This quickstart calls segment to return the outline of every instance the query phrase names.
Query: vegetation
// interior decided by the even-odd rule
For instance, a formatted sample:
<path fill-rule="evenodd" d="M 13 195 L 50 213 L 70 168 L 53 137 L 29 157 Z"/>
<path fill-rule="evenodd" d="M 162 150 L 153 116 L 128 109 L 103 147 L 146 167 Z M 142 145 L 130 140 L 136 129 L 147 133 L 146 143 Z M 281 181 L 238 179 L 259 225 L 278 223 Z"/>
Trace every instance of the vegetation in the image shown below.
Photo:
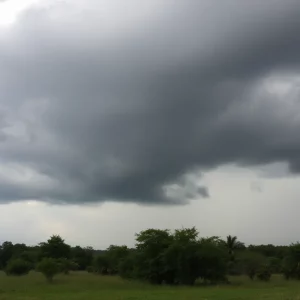
<path fill-rule="evenodd" d="M 224 240 L 218 237 L 200 237 L 198 231 L 194 228 L 184 228 L 173 231 L 156 229 L 148 229 L 136 234 L 136 246 L 131 249 L 124 245 L 111 245 L 105 250 L 97 251 L 90 247 L 83 248 L 79 246 L 71 247 L 58 235 L 51 236 L 48 240 L 33 247 L 22 244 L 14 244 L 7 241 L 0 246 L 0 267 L 9 275 L 26 275 L 30 270 L 35 269 L 42 273 L 50 283 L 56 274 L 62 273 L 66 275 L 74 271 L 85 271 L 97 275 L 108 276 L 117 275 L 126 280 L 134 280 L 156 285 L 179 285 L 183 286 L 194 285 L 200 282 L 205 285 L 230 284 L 232 276 L 247 276 L 253 281 L 260 281 L 265 282 L 272 281 L 272 274 L 279 274 L 287 280 L 300 280 L 300 243 L 295 243 L 288 246 L 260 245 L 252 245 L 246 246 L 235 236 L 230 235 Z"/>
<path fill-rule="evenodd" d="M 235 251 L 237 250 L 241 250 L 245 249 L 245 245 L 239 241 L 238 240 L 236 236 L 234 236 L 228 235 L 225 242 L 225 245 L 228 250 L 228 253 L 231 261 L 234 261 L 235 259 Z"/>
<path fill-rule="evenodd" d="M 41 272 L 46 278 L 49 281 L 47 282 L 51 282 L 53 281 L 53 277 L 58 274 L 60 270 L 59 266 L 58 261 L 52 258 L 43 258 L 41 262 L 38 263 L 37 267 L 37 271 Z"/>
<path fill-rule="evenodd" d="M 6 267 L 6 274 L 8 275 L 12 275 L 19 276 L 28 274 L 31 268 L 29 263 L 26 261 L 20 258 L 16 259 L 13 259 L 9 261 Z"/>
<path fill-rule="evenodd" d="M 70 258 L 71 254 L 71 247 L 65 243 L 63 239 L 58 235 L 53 235 L 47 242 L 41 243 L 40 244 L 40 256 L 43 257 L 50 257 L 56 259 L 66 258 L 66 259 Z"/>

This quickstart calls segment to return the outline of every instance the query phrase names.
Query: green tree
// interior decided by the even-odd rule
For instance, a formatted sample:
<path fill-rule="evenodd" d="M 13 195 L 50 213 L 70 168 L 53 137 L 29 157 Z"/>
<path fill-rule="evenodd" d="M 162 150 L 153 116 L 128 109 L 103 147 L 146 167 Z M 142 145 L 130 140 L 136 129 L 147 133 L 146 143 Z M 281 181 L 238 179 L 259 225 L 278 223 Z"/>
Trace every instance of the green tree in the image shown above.
<path fill-rule="evenodd" d="M 4 269 L 5 269 L 8 262 L 13 256 L 13 248 L 14 248 L 12 243 L 7 241 L 3 243 L 0 248 L 0 260 L 1 268 Z"/>
<path fill-rule="evenodd" d="M 87 265 L 86 270 L 88 273 L 92 273 L 95 272 L 95 268 L 92 266 L 88 266 Z"/>
<path fill-rule="evenodd" d="M 109 273 L 109 267 L 110 267 L 109 263 L 109 259 L 106 253 L 105 252 L 95 257 L 94 264 L 94 268 L 95 272 L 96 272 L 102 275 L 108 275 Z"/>
<path fill-rule="evenodd" d="M 174 284 L 193 285 L 198 277 L 210 282 L 226 281 L 226 267 L 227 253 L 224 247 L 220 244 L 220 239 L 216 237 L 200 239 L 198 237 L 198 231 L 194 228 L 185 228 L 176 230 L 173 234 L 168 230 L 148 229 L 136 235 L 137 239 L 136 250 L 124 260 L 120 266 L 121 276 L 130 276 L 149 281 L 150 283 L 157 284 L 165 283 L 170 284 Z"/>
<path fill-rule="evenodd" d="M 267 265 L 263 265 L 258 271 L 256 275 L 259 280 L 264 281 L 269 281 L 270 279 L 272 274 L 269 266 Z"/>
<path fill-rule="evenodd" d="M 294 243 L 296 244 L 291 244 L 288 250 L 288 252 L 286 256 L 283 260 L 282 268 L 283 272 L 284 275 L 286 279 L 294 278 L 295 279 L 300 279 L 300 243 Z"/>
<path fill-rule="evenodd" d="M 228 251 L 231 261 L 234 261 L 235 257 L 235 252 L 236 250 L 240 250 L 245 248 L 244 244 L 239 241 L 238 240 L 236 236 L 234 236 L 228 235 L 225 242 L 225 246 L 227 247 Z"/>
<path fill-rule="evenodd" d="M 87 267 L 92 265 L 94 256 L 94 249 L 91 247 L 81 248 L 83 247 L 77 246 L 71 249 L 71 256 L 73 261 L 78 264 L 78 269 L 81 270 L 86 270 Z"/>
<path fill-rule="evenodd" d="M 161 284 L 164 279 L 163 274 L 164 270 L 163 255 L 164 251 L 170 246 L 173 241 L 173 237 L 169 230 L 149 229 L 144 231 L 143 231 L 136 235 L 136 250 L 137 248 L 136 257 L 136 272 L 137 276 L 141 279 L 146 280 L 154 284 Z"/>
<path fill-rule="evenodd" d="M 280 258 L 276 257 L 268 257 L 267 259 L 267 263 L 269 267 L 271 272 L 274 273 L 281 273 L 282 271 L 282 260 Z"/>
<path fill-rule="evenodd" d="M 137 258 L 136 251 L 135 249 L 131 249 L 129 252 L 129 254 L 123 259 L 121 261 L 119 265 L 119 275 L 124 278 L 135 279 L 135 278 L 139 279 L 138 278 L 136 270 Z"/>
<path fill-rule="evenodd" d="M 112 245 L 108 247 L 106 251 L 106 255 L 108 260 L 109 267 L 109 273 L 111 274 L 115 274 L 119 273 L 119 268 L 120 264 L 129 254 L 129 250 L 127 246 L 120 246 Z"/>
<path fill-rule="evenodd" d="M 60 271 L 59 265 L 55 259 L 51 258 L 43 258 L 41 262 L 39 262 L 37 266 L 37 270 L 43 274 L 47 280 L 47 281 L 51 283 L 52 282 L 55 275 L 59 273 Z"/>
<path fill-rule="evenodd" d="M 15 259 L 13 259 L 8 262 L 5 270 L 7 275 L 12 275 L 19 276 L 28 274 L 31 269 L 31 268 L 30 264 L 26 261 L 19 258 Z"/>
<path fill-rule="evenodd" d="M 199 250 L 198 231 L 194 228 L 186 228 L 175 230 L 172 241 L 168 248 L 162 253 L 161 258 L 164 267 L 162 274 L 164 282 L 168 284 L 182 284 L 193 285 L 196 279 L 199 275 L 199 270 L 200 270 L 198 250 Z"/>
<path fill-rule="evenodd" d="M 200 243 L 200 247 L 198 251 L 200 260 L 199 259 L 200 271 L 199 277 L 205 281 L 210 283 L 225 282 L 229 281 L 226 279 L 227 269 L 228 254 L 222 245 L 217 238 L 209 240 L 204 240 L 202 239 Z"/>
<path fill-rule="evenodd" d="M 196 279 L 200 276 L 201 264 L 201 260 L 199 250 L 200 249 L 199 244 L 196 240 L 195 242 L 191 242 L 183 243 L 174 242 L 164 253 L 163 258 L 164 266 L 164 270 L 163 277 L 166 283 L 170 284 L 174 284 L 193 285 Z"/>
<path fill-rule="evenodd" d="M 65 243 L 63 239 L 58 235 L 52 235 L 45 243 L 41 243 L 40 246 L 41 256 L 44 257 L 52 258 L 56 259 L 63 258 L 70 258 L 71 252 L 71 247 Z"/>
<path fill-rule="evenodd" d="M 252 251 L 257 252 L 267 257 L 272 257 L 277 258 L 281 260 L 288 255 L 289 247 L 287 246 L 275 246 L 271 244 L 266 244 L 268 245 L 249 245 L 248 250 Z"/>
<path fill-rule="evenodd" d="M 174 235 L 173 234 L 175 243 L 176 242 L 185 243 L 195 242 L 199 239 L 198 238 L 199 233 L 195 227 L 191 227 L 193 228 L 184 228 L 175 230 Z"/>
<path fill-rule="evenodd" d="M 64 258 L 59 258 L 61 259 L 57 259 L 57 261 L 59 268 L 60 272 L 61 272 L 67 275 L 70 271 L 74 271 L 78 270 L 78 264 L 75 262 L 71 260 Z"/>
<path fill-rule="evenodd" d="M 260 269 L 266 264 L 266 259 L 262 254 L 255 252 L 247 250 L 247 251 L 240 252 L 238 258 L 237 256 L 238 262 L 242 268 L 244 273 L 248 275 L 251 280 L 253 280 L 257 274 Z"/>

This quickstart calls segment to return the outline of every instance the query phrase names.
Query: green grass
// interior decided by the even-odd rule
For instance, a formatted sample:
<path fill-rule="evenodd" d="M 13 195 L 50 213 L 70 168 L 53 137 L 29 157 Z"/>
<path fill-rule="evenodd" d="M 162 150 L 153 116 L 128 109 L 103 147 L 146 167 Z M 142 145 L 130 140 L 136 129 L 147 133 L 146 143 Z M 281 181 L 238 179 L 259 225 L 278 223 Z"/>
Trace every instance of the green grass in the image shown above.
<path fill-rule="evenodd" d="M 125 281 L 117 277 L 103 277 L 91 274 L 77 272 L 70 275 L 61 275 L 56 277 L 53 284 L 48 284 L 40 274 L 32 272 L 28 276 L 18 277 L 8 277 L 2 273 L 0 276 L 0 300 L 12 300 L 10 299 L 23 300 L 51 299 L 60 300 L 64 299 L 85 300 L 95 299 L 108 300 L 169 300 L 190 300 L 194 299 L 205 300 L 225 300 L 229 299 L 242 300 L 246 299 L 285 300 L 300 299 L 300 282 L 294 281 L 285 281 L 279 276 L 273 276 L 270 283 L 252 282 L 246 278 L 240 277 L 231 279 L 232 284 L 228 286 L 200 287 L 182 287 L 152 286 L 136 282 Z"/>

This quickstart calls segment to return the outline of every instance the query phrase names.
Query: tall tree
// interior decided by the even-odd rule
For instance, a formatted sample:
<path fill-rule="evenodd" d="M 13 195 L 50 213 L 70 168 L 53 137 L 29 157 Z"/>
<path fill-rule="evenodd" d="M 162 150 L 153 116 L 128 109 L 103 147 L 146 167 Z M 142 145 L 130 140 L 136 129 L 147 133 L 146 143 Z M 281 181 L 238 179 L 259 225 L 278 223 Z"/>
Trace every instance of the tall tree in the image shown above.
<path fill-rule="evenodd" d="M 8 241 L 5 241 L 0 247 L 0 263 L 1 268 L 5 268 L 8 262 L 13 256 L 13 251 L 14 247 L 12 243 Z"/>
<path fill-rule="evenodd" d="M 63 258 L 70 258 L 71 252 L 71 247 L 67 244 L 65 242 L 59 235 L 53 235 L 45 242 L 40 244 L 41 256 L 44 257 L 52 258 L 56 259 Z"/>
<path fill-rule="evenodd" d="M 169 230 L 149 229 L 143 231 L 136 235 L 136 240 L 137 242 L 136 247 L 137 251 L 136 258 L 136 268 L 137 276 L 141 279 L 147 280 L 154 284 L 158 284 L 162 283 L 163 279 L 164 268 L 163 257 L 163 252 L 170 246 L 173 241 L 173 237 Z"/>
<path fill-rule="evenodd" d="M 230 254 L 230 259 L 233 261 L 235 257 L 235 250 L 241 249 L 245 248 L 244 244 L 239 241 L 238 242 L 237 236 L 234 236 L 228 235 L 226 239 L 225 244 L 228 250 L 229 256 Z"/>
<path fill-rule="evenodd" d="M 94 249 L 91 247 L 81 248 L 83 247 L 77 246 L 73 248 L 72 248 L 71 252 L 72 260 L 78 264 L 79 270 L 85 270 L 87 267 L 92 265 L 93 259 Z"/>

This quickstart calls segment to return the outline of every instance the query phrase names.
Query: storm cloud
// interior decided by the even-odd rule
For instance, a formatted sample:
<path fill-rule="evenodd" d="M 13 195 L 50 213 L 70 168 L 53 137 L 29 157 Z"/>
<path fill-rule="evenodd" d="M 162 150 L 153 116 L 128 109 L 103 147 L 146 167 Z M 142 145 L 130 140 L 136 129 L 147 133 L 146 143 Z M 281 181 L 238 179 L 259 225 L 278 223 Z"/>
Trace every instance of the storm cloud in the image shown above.
<path fill-rule="evenodd" d="M 27 9 L 13 26 L 0 30 L 0 202 L 7 202 L 34 199 L 54 203 L 77 203 L 115 201 L 155 204 L 182 204 L 191 199 L 210 196 L 207 187 L 201 185 L 201 174 L 218 166 L 229 163 L 248 166 L 278 162 L 287 162 L 292 172 L 300 172 L 300 34 L 300 2 L 296 0 L 278 1 L 201 0 L 163 1 L 73 0 L 64 2 L 56 1 Z"/>

